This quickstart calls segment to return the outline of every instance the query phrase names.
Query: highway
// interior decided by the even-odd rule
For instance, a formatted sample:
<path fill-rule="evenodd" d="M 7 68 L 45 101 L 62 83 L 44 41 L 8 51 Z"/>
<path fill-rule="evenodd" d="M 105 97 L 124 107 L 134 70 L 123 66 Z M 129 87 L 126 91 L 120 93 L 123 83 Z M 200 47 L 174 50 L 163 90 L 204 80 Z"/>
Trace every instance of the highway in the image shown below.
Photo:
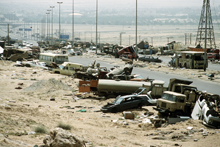
<path fill-rule="evenodd" d="M 154 79 L 165 81 L 165 86 L 167 86 L 170 78 L 178 78 L 182 79 L 191 80 L 193 81 L 193 85 L 197 86 L 199 90 L 205 90 L 211 93 L 219 94 L 220 96 L 220 83 L 215 83 L 211 81 L 203 81 L 199 79 L 189 79 L 179 76 L 181 75 L 169 74 L 171 73 L 167 74 L 162 72 L 150 71 L 146 69 L 143 69 L 134 67 L 132 74 L 140 74 L 143 76 L 147 78 L 148 77 Z M 93 59 L 83 58 L 79 56 L 69 57 L 70 62 L 75 62 L 80 63 L 84 65 L 87 65 L 93 62 L 96 59 Z M 14 33 L 10 33 L 10 37 L 15 38 L 22 39 L 29 42 L 29 43 L 33 43 L 34 45 L 38 45 L 36 40 L 33 40 L 21 38 L 21 36 Z M 211 70 L 216 70 L 220 71 L 220 64 L 213 64 L 209 62 L 208 69 Z M 114 66 L 109 63 L 103 61 L 99 61 L 99 64 L 100 62 L 101 66 L 105 66 L 109 69 Z M 169 57 L 171 56 L 160 56 L 160 57 L 163 61 L 165 64 L 169 62 L 171 58 Z M 0 32 L 2 36 L 6 36 L 7 34 L 6 32 L 1 29 L 0 28 Z"/>
<path fill-rule="evenodd" d="M 165 72 L 151 71 L 149 70 L 136 67 L 134 67 L 133 70 L 132 74 L 139 74 L 146 78 L 148 77 L 149 78 L 154 79 L 161 80 L 165 82 L 165 86 L 168 86 L 170 78 L 176 78 L 188 80 L 194 81 L 192 85 L 197 86 L 198 89 L 201 90 L 206 90 L 206 91 L 211 93 L 218 94 L 220 95 L 220 83 L 215 83 L 211 81 L 205 81 L 198 79 L 190 79 L 183 77 L 182 76 L 169 73 L 170 74 L 163 73 Z M 84 65 L 89 65 L 89 64 L 94 62 L 95 59 L 83 58 L 85 57 L 77 56 L 73 56 L 75 57 L 70 57 L 69 60 L 71 62 L 80 63 Z M 96 61 L 102 65 L 103 66 L 107 67 L 109 69 L 115 66 L 107 62 L 103 61 Z"/>

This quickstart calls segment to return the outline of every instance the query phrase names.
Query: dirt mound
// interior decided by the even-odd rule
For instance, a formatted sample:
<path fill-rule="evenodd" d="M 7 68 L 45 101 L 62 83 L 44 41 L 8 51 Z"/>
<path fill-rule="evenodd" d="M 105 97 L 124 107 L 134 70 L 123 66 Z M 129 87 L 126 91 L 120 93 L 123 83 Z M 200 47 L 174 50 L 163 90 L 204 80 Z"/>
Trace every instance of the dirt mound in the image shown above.
<path fill-rule="evenodd" d="M 63 83 L 62 81 L 54 79 L 55 78 L 52 78 L 48 80 L 42 80 L 38 82 L 34 83 L 28 87 L 23 90 L 27 92 L 42 91 L 47 91 L 49 92 L 55 90 L 60 90 L 71 91 L 75 90 L 71 87 Z"/>

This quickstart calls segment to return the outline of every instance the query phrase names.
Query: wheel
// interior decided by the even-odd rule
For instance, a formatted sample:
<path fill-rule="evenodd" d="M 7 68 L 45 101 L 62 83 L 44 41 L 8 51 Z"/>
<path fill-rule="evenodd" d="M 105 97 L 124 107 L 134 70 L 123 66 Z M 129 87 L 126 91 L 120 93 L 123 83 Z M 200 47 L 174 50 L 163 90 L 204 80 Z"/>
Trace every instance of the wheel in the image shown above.
<path fill-rule="evenodd" d="M 118 111 L 118 109 L 117 108 L 113 108 L 112 111 L 113 113 L 117 113 Z"/>
<path fill-rule="evenodd" d="M 138 108 L 142 109 L 143 104 L 141 102 L 139 105 L 138 103 Z"/>

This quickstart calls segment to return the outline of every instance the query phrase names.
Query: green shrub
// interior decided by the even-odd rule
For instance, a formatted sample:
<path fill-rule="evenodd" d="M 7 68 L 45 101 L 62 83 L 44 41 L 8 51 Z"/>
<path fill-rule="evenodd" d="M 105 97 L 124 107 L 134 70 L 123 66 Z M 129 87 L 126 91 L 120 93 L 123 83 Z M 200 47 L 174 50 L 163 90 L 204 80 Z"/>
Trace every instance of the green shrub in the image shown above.
<path fill-rule="evenodd" d="M 61 128 L 65 130 L 71 130 L 71 126 L 67 124 L 59 123 L 57 127 Z"/>
<path fill-rule="evenodd" d="M 47 133 L 47 131 L 45 127 L 43 126 L 39 126 L 35 128 L 35 132 L 38 133 L 42 134 Z"/>

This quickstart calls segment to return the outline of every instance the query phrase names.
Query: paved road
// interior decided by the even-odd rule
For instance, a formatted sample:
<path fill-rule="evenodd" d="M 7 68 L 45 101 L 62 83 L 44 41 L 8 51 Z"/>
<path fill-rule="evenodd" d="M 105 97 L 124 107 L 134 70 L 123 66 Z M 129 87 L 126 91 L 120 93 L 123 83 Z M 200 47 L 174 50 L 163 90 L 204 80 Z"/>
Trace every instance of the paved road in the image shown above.
<path fill-rule="evenodd" d="M 206 69 L 212 70 L 216 70 L 220 71 L 220 64 L 216 64 L 216 63 L 209 62 L 208 64 L 208 68 Z M 165 64 L 169 64 L 167 63 L 171 60 L 171 56 L 161 56 L 159 57 L 163 62 Z M 142 56 L 144 55 L 139 55 Z"/>
<path fill-rule="evenodd" d="M 146 69 L 138 68 L 134 67 L 132 74 L 140 74 L 143 76 L 147 78 L 148 77 L 154 79 L 165 81 L 165 86 L 169 86 L 168 85 L 170 78 L 178 78 L 188 80 L 192 80 L 193 82 L 193 84 L 195 87 L 196 85 L 199 90 L 205 90 L 211 93 L 219 94 L 220 96 L 220 83 L 216 83 L 209 81 L 203 81 L 199 79 L 189 79 L 182 77 L 179 75 L 171 74 L 167 74 L 163 72 L 154 71 L 150 71 Z M 84 58 L 83 58 L 79 56 L 69 57 L 70 62 L 75 62 L 80 63 L 84 65 L 88 65 L 94 61 L 96 59 Z M 101 65 L 106 67 L 109 69 L 115 65 L 113 65 L 107 62 L 103 61 L 98 61 Z"/>

